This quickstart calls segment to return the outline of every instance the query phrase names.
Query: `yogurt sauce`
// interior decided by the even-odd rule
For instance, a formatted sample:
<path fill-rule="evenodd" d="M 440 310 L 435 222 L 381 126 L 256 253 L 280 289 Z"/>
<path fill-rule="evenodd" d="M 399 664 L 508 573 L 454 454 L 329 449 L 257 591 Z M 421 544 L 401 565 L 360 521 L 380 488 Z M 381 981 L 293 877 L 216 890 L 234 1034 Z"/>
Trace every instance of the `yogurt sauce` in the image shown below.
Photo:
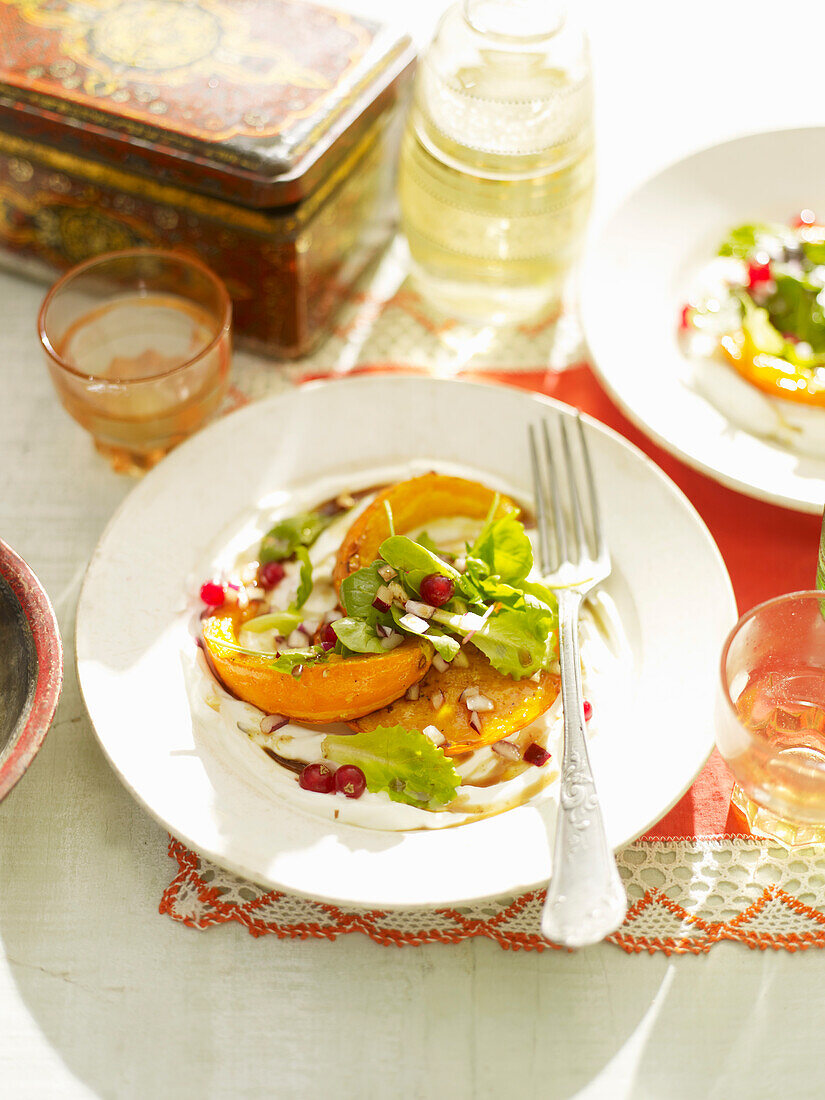
<path fill-rule="evenodd" d="M 434 811 L 392 801 L 387 794 L 366 791 L 358 800 L 302 790 L 295 774 L 281 766 L 264 751 L 265 747 L 284 757 L 308 763 L 323 760 L 321 744 L 327 732 L 350 733 L 348 725 L 310 727 L 292 722 L 267 735 L 260 730 L 263 711 L 228 694 L 212 675 L 201 651 L 194 646 L 182 655 L 192 715 L 198 731 L 212 750 L 231 757 L 234 767 L 243 771 L 260 789 L 310 813 L 352 825 L 392 831 L 443 828 L 494 815 L 529 801 L 536 804 L 557 798 L 562 729 L 560 696 L 546 713 L 521 732 L 521 737 L 544 744 L 553 756 L 545 766 L 519 769 L 488 747 L 478 749 L 455 764 L 462 781 L 454 800 L 445 809 Z M 266 501 L 239 521 L 233 535 L 224 536 L 206 553 L 193 588 L 205 577 L 220 576 L 229 581 L 250 578 L 261 537 L 276 520 L 319 505 L 345 491 L 399 481 L 425 471 L 413 465 L 358 476 L 338 477 L 279 497 L 273 508 Z M 600 591 L 583 611 L 580 626 L 584 696 L 593 703 L 593 717 L 588 724 L 589 737 L 598 732 L 599 719 L 626 702 L 632 661 L 629 646 L 611 598 Z M 337 550 L 354 517 L 373 499 L 369 494 L 352 509 L 335 518 L 310 549 L 314 586 L 304 610 L 307 619 L 319 619 L 337 603 L 331 576 Z M 461 542 L 474 536 L 465 518 L 429 524 L 426 528 L 442 546 L 452 535 Z M 288 607 L 297 587 L 297 570 L 292 569 L 274 592 L 279 607 Z M 453 473 L 481 480 L 518 500 L 518 495 L 488 476 L 472 471 L 449 469 Z M 268 651 L 273 645 L 252 632 L 242 632 L 242 644 Z M 193 601 L 193 632 L 197 631 L 198 615 Z"/>

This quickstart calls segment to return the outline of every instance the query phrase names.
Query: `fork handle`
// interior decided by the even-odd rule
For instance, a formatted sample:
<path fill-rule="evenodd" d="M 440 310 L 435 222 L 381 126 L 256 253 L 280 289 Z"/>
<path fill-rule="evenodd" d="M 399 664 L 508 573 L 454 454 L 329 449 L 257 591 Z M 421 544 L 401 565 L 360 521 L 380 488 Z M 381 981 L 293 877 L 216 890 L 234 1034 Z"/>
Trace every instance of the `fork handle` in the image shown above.
<path fill-rule="evenodd" d="M 559 610 L 561 690 L 564 722 L 564 743 L 559 810 L 557 820 L 552 874 L 542 912 L 541 929 L 546 939 L 568 947 L 579 947 L 596 943 L 619 928 L 627 912 L 627 900 L 614 857 L 607 840 L 586 745 L 579 650 L 578 627 L 582 595 L 575 590 L 557 590 Z"/>

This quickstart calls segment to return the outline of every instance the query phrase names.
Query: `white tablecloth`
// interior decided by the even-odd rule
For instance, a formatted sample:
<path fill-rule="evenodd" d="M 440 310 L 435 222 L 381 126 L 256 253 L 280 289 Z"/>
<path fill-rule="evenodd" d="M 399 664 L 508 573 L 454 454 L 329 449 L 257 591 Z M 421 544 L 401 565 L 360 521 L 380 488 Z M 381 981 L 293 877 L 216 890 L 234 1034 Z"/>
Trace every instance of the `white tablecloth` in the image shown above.
<path fill-rule="evenodd" d="M 571 955 L 511 953 L 487 941 L 421 948 L 384 949 L 355 934 L 335 942 L 256 940 L 232 925 L 197 933 L 157 914 L 158 901 L 174 867 L 165 855 L 166 833 L 137 807 L 109 769 L 94 738 L 77 691 L 72 648 L 74 608 L 85 564 L 109 516 L 132 484 L 110 472 L 92 451 L 89 440 L 59 407 L 38 352 L 34 324 L 42 287 L 0 274 L 0 533 L 37 571 L 56 605 L 67 650 L 66 683 L 54 726 L 32 768 L 0 808 L 0 1095 L 12 1097 L 171 1096 L 511 1097 L 816 1097 L 825 1094 L 821 1046 L 825 952 L 761 953 L 723 944 L 701 958 L 629 957 L 609 945 Z M 592 2 L 581 5 L 592 31 L 597 78 L 601 213 L 647 173 L 690 150 L 746 130 L 825 122 L 822 70 L 825 11 L 816 3 Z M 423 1 L 409 15 L 424 36 L 437 6 Z M 387 13 L 387 4 L 362 0 L 361 10 Z"/>

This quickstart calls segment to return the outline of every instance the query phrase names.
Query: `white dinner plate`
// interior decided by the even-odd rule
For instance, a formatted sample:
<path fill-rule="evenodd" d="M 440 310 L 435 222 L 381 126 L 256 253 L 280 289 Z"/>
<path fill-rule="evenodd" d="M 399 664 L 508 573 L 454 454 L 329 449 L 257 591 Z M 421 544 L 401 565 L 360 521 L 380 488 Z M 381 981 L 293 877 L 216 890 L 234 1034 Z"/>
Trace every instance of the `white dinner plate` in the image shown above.
<path fill-rule="evenodd" d="M 597 235 L 582 273 L 581 296 L 583 324 L 593 363 L 607 389 L 632 421 L 666 449 L 723 484 L 757 498 L 807 512 L 821 512 L 825 495 L 825 460 L 800 454 L 785 445 L 755 435 L 703 393 L 677 339 L 678 317 L 696 273 L 715 255 L 720 243 L 734 225 L 763 220 L 786 223 L 805 207 L 825 215 L 825 127 L 758 133 L 703 150 L 663 170 L 630 195 Z"/>
<path fill-rule="evenodd" d="M 191 645 L 186 610 L 205 549 L 251 507 L 280 490 L 307 485 L 342 470 L 362 479 L 368 469 L 417 460 L 419 469 L 441 467 L 511 484 L 530 498 L 526 427 L 554 408 L 569 416 L 567 406 L 507 388 L 411 377 L 383 376 L 314 384 L 256 403 L 221 420 L 176 450 L 135 488 L 112 520 L 95 551 L 81 594 L 77 618 L 77 655 L 80 684 L 97 736 L 114 769 L 134 796 L 177 837 L 215 862 L 252 880 L 318 899 L 378 907 L 455 905 L 533 888 L 549 878 L 555 802 L 542 811 L 529 804 L 483 820 L 434 831 L 382 832 L 323 820 L 263 792 L 251 774 L 197 731 L 184 685 L 182 649 Z M 610 842 L 617 847 L 638 836 L 676 802 L 699 771 L 713 746 L 712 705 L 721 642 L 737 616 L 731 586 L 719 552 L 691 504 L 648 459 L 609 429 L 585 420 L 615 570 L 607 585 L 622 619 L 633 653 L 631 705 L 590 743 Z"/>

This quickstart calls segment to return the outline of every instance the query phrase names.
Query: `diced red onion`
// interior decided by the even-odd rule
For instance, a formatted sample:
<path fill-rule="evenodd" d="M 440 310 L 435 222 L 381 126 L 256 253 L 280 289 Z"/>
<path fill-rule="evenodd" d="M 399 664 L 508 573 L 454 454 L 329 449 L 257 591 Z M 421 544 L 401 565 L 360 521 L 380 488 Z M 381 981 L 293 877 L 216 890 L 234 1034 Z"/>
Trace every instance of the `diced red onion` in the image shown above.
<path fill-rule="evenodd" d="M 419 699 L 420 695 L 420 685 L 417 683 L 410 686 L 405 694 L 405 699 L 409 701 L 415 701 Z"/>
<path fill-rule="evenodd" d="M 296 628 L 287 636 L 287 645 L 291 648 L 300 648 L 304 646 L 306 641 L 306 635 L 302 632 L 300 628 Z"/>
<path fill-rule="evenodd" d="M 451 666 L 436 652 L 432 663 L 438 672 L 443 673 Z"/>
<path fill-rule="evenodd" d="M 279 714 L 270 714 L 263 717 L 260 723 L 261 732 L 267 734 L 272 733 L 281 728 L 288 723 L 289 719 L 283 715 Z"/>
<path fill-rule="evenodd" d="M 390 635 L 381 640 L 381 644 L 382 648 L 389 651 L 395 649 L 404 642 L 404 635 L 399 633 L 391 632 Z"/>
<path fill-rule="evenodd" d="M 464 702 L 469 710 L 479 712 L 488 712 L 494 710 L 494 704 L 490 699 L 476 691 L 465 698 Z"/>
<path fill-rule="evenodd" d="M 524 750 L 523 759 L 526 763 L 536 766 L 542 766 L 550 759 L 551 755 L 547 750 L 537 743 L 533 742 Z"/>
<path fill-rule="evenodd" d="M 470 711 L 469 724 L 476 732 L 481 733 L 482 729 L 481 720 L 476 711 Z"/>
<path fill-rule="evenodd" d="M 397 575 L 397 571 L 386 562 L 377 568 L 378 575 L 386 582 L 393 580 Z"/>
<path fill-rule="evenodd" d="M 376 631 L 380 638 L 388 638 L 394 634 L 393 628 L 381 623 L 376 623 L 375 627 Z"/>
<path fill-rule="evenodd" d="M 420 635 L 425 633 L 429 629 L 429 625 L 426 620 L 421 618 L 417 614 L 407 613 L 400 617 L 399 624 L 409 631 Z"/>
<path fill-rule="evenodd" d="M 345 616 L 339 610 L 334 610 L 326 613 L 323 620 L 324 624 L 330 624 L 336 622 Z"/>
<path fill-rule="evenodd" d="M 308 638 L 312 638 L 321 624 L 316 620 L 309 619 L 311 620 L 306 620 L 297 628 L 304 632 Z"/>
<path fill-rule="evenodd" d="M 396 581 L 392 581 L 386 588 L 390 595 L 390 602 L 395 601 L 403 605 L 407 599 L 406 593 L 403 587 Z"/>
<path fill-rule="evenodd" d="M 434 725 L 427 725 L 422 731 L 435 745 L 439 746 L 445 743 L 446 739 L 441 731 Z"/>
<path fill-rule="evenodd" d="M 372 606 L 382 613 L 386 613 L 390 608 L 390 603 L 381 599 L 377 594 L 372 602 Z M 378 591 L 386 591 L 383 588 Z"/>
<path fill-rule="evenodd" d="M 493 612 L 494 607 L 492 604 L 481 617 L 472 612 L 468 612 L 463 615 L 460 624 L 462 629 L 467 629 L 468 632 L 463 639 L 461 645 L 467 644 L 480 629 L 482 629 L 487 620 Z"/>
<path fill-rule="evenodd" d="M 435 607 L 426 603 L 414 600 L 407 600 L 404 605 L 407 612 L 427 620 L 431 618 L 435 611 Z"/>
<path fill-rule="evenodd" d="M 495 743 L 491 746 L 494 752 L 503 757 L 512 760 L 517 760 L 521 759 L 521 752 L 517 746 L 505 740 L 503 740 Z"/>
<path fill-rule="evenodd" d="M 444 702 L 444 694 L 440 691 L 435 691 L 431 696 L 431 703 L 434 709 L 438 710 L 442 706 Z"/>

